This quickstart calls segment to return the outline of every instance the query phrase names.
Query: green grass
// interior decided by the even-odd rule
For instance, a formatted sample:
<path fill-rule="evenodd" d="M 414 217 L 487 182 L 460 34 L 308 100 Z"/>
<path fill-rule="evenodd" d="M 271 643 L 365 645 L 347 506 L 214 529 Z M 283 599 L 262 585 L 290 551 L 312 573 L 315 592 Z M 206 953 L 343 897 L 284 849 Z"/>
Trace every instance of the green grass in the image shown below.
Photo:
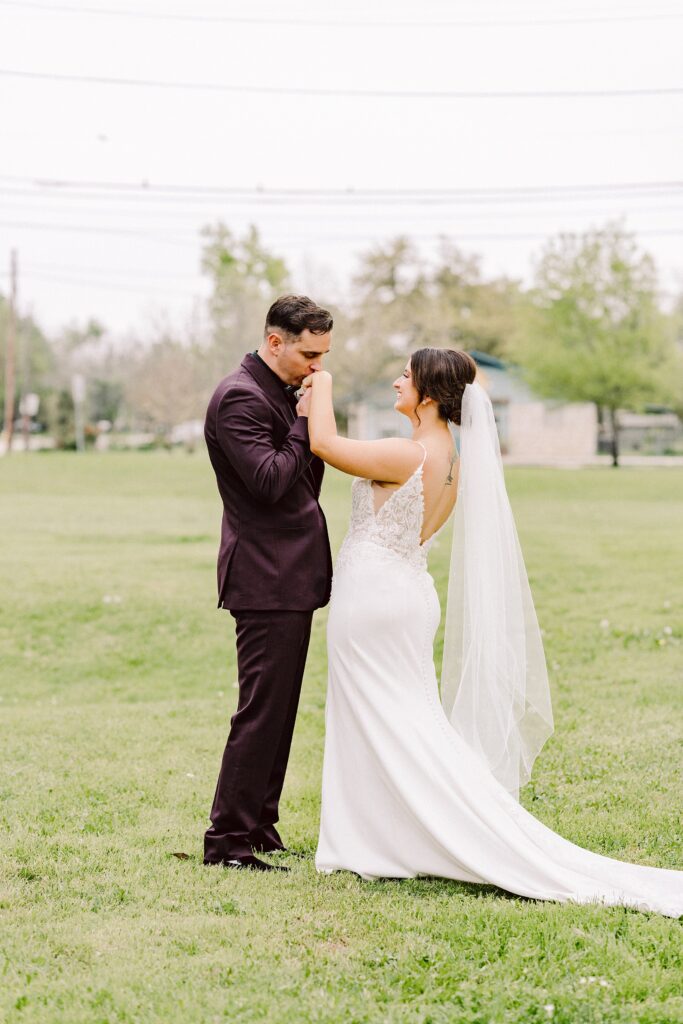
<path fill-rule="evenodd" d="M 236 691 L 231 617 L 214 609 L 215 560 L 220 514 L 214 482 L 204 456 L 111 454 L 104 457 L 48 454 L 0 462 L 1 617 L 0 938 L 0 1021 L 73 1024 L 290 1021 L 502 1024 L 528 1022 L 655 1024 L 683 1021 L 681 922 L 622 909 L 576 908 L 516 899 L 492 889 L 430 879 L 365 883 L 350 874 L 317 877 L 312 860 L 317 838 L 325 688 L 324 612 L 317 615 L 282 811 L 282 835 L 301 858 L 283 858 L 292 872 L 276 878 L 203 868 L 200 845 Z M 680 824 L 683 561 L 683 482 L 677 470 L 538 471 L 514 469 L 506 475 L 546 642 L 557 730 L 542 754 L 522 800 L 539 818 L 572 840 L 604 854 L 660 866 L 683 867 Z M 328 473 L 324 499 L 336 548 L 348 514 L 348 480 Z M 450 541 L 442 537 L 431 561 L 438 589 L 444 593 Z"/>

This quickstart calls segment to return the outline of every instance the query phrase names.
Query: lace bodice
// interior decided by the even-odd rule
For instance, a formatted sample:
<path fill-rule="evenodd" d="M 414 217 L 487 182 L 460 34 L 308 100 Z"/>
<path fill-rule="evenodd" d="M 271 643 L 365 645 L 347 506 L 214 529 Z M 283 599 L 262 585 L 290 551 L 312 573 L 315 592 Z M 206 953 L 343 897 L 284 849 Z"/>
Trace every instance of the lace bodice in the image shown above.
<path fill-rule="evenodd" d="M 420 543 L 424 511 L 423 472 L 424 458 L 422 463 L 402 486 L 391 492 L 379 510 L 375 513 L 372 480 L 355 478 L 352 485 L 352 500 L 350 525 L 336 561 L 336 569 L 345 564 L 359 544 L 370 543 L 382 549 L 390 556 L 397 556 L 419 569 L 426 569 L 428 552 L 443 527 L 436 531 L 425 543 Z"/>

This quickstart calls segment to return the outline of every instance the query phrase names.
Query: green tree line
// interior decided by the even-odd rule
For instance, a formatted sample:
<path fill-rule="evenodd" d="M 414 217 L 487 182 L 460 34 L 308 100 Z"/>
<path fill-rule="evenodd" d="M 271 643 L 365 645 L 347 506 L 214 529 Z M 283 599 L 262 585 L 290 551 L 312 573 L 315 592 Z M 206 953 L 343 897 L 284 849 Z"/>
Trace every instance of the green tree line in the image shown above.
<path fill-rule="evenodd" d="M 336 326 L 329 366 L 335 376 L 335 394 L 342 423 L 352 405 L 393 379 L 411 351 L 422 346 L 453 347 L 490 354 L 520 366 L 532 389 L 547 398 L 594 403 L 613 425 L 613 462 L 618 462 L 618 409 L 641 410 L 651 404 L 683 412 L 683 297 L 666 312 L 662 304 L 654 261 L 618 223 L 580 234 L 562 234 L 550 239 L 538 255 L 533 283 L 529 288 L 509 277 L 486 278 L 479 259 L 444 239 L 431 259 L 424 257 L 408 237 L 398 237 L 362 252 L 345 300 L 329 293 L 311 296 L 334 312 Z M 211 286 L 201 331 L 190 323 L 183 329 L 160 322 L 144 337 L 120 346 L 97 321 L 67 327 L 55 337 L 47 337 L 30 315 L 18 322 L 17 395 L 34 390 L 41 398 L 39 422 L 64 448 L 74 445 L 74 412 L 70 381 L 75 372 L 87 377 L 86 434 L 93 438 L 102 420 L 121 428 L 147 430 L 163 441 L 177 423 L 201 418 L 213 387 L 260 340 L 265 311 L 276 296 L 295 289 L 287 263 L 265 247 L 255 226 L 239 237 L 221 222 L 202 231 L 201 267 Z M 8 314 L 7 300 L 0 294 L 0 403 L 4 403 L 4 359 Z"/>

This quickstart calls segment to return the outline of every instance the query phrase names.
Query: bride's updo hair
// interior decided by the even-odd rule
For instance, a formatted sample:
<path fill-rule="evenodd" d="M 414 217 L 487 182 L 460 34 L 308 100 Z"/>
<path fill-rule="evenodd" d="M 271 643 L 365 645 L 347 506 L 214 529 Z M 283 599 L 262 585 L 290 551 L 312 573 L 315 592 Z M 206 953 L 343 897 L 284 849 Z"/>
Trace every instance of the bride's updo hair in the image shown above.
<path fill-rule="evenodd" d="M 436 348 L 422 348 L 411 354 L 410 367 L 413 384 L 418 393 L 420 402 L 429 396 L 438 406 L 438 411 L 441 418 L 459 425 L 461 421 L 461 403 L 466 384 L 474 382 L 477 368 L 473 359 L 465 351 Z"/>

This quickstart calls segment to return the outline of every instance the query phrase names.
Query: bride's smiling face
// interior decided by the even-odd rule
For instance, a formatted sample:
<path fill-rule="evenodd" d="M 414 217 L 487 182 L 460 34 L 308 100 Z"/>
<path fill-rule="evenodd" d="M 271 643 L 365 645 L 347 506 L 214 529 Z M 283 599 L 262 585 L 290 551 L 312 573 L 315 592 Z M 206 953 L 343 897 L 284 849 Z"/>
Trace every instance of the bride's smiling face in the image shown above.
<path fill-rule="evenodd" d="M 397 394 L 396 400 L 394 406 L 397 411 L 409 417 L 412 417 L 420 401 L 419 394 L 413 383 L 409 359 L 401 375 L 394 381 L 393 386 Z"/>

